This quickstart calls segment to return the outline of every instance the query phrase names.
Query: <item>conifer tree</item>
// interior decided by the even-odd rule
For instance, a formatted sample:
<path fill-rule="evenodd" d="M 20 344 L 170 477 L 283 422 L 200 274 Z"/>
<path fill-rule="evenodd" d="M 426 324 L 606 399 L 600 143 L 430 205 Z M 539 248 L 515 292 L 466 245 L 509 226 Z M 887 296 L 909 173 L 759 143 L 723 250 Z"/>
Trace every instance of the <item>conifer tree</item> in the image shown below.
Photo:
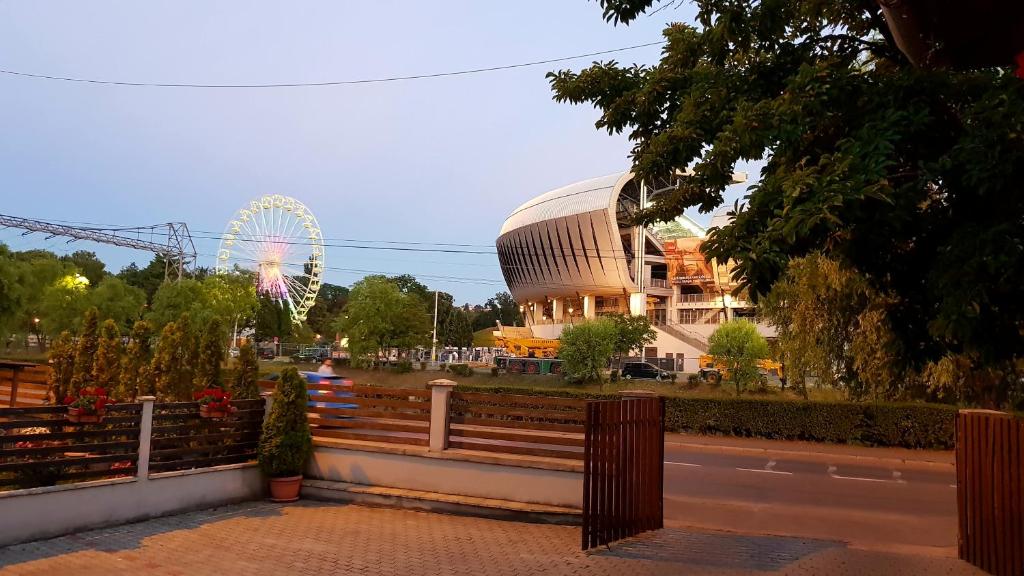
<path fill-rule="evenodd" d="M 75 361 L 75 345 L 71 335 L 68 331 L 64 331 L 52 342 L 49 352 L 51 371 L 49 375 L 49 392 L 54 404 L 61 404 L 69 393 L 71 389 L 71 384 Z"/>
<path fill-rule="evenodd" d="M 203 328 L 199 349 L 198 361 L 195 367 L 195 388 L 202 390 L 208 388 L 224 388 L 224 384 L 221 369 L 221 364 L 224 358 L 225 347 L 223 326 L 219 318 L 212 316 Z"/>
<path fill-rule="evenodd" d="M 259 367 L 255 350 L 250 343 L 246 342 L 239 348 L 239 355 L 235 364 L 235 372 L 231 388 L 232 397 L 239 399 L 259 399 L 259 391 L 257 382 Z"/>
<path fill-rule="evenodd" d="M 131 337 L 122 366 L 122 385 L 130 397 L 155 395 L 156 391 L 152 373 L 152 363 L 151 328 L 148 322 L 140 321 L 135 322 L 131 332 Z"/>
<path fill-rule="evenodd" d="M 94 385 L 103 388 L 115 399 L 121 401 L 130 399 L 130 395 L 124 395 L 124 391 L 120 389 L 120 369 L 122 348 L 120 331 L 115 321 L 111 319 L 106 319 L 101 326 L 96 356 L 94 361 L 92 378 Z"/>
<path fill-rule="evenodd" d="M 75 353 L 74 368 L 71 380 L 70 392 L 76 394 L 84 387 L 89 387 L 93 385 L 93 373 L 95 360 L 98 348 L 98 309 L 92 306 L 85 313 L 79 337 L 75 347 Z"/>

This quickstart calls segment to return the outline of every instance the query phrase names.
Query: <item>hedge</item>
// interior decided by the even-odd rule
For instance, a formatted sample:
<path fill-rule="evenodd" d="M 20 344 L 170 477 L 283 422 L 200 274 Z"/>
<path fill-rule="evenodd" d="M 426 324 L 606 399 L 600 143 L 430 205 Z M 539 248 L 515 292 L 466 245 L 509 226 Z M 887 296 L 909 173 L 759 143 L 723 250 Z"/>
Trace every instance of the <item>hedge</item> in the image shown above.
<path fill-rule="evenodd" d="M 666 431 L 748 437 L 932 449 L 950 449 L 954 448 L 956 406 L 920 403 L 878 403 L 826 402 L 745 397 L 735 398 L 680 396 L 666 396 Z M 475 391 L 502 394 L 533 395 L 593 399 L 620 399 L 618 394 L 584 392 L 567 389 L 549 389 L 458 385 L 458 391 Z"/>

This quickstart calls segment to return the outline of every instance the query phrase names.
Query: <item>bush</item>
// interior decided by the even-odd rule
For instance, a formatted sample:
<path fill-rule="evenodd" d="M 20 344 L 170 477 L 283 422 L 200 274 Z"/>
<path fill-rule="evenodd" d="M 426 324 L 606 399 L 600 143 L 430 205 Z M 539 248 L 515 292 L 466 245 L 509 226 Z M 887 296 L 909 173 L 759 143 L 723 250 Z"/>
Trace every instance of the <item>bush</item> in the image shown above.
<path fill-rule="evenodd" d="M 617 382 L 619 379 L 619 373 L 618 369 L 612 369 L 610 373 L 610 378 L 609 378 L 611 382 Z"/>
<path fill-rule="evenodd" d="M 308 393 L 305 380 L 299 375 L 295 367 L 290 366 L 285 368 L 273 394 L 271 410 L 263 426 L 259 444 L 258 462 L 264 473 L 271 477 L 285 477 L 301 475 L 306 461 L 312 450 L 312 439 L 306 415 Z"/>
<path fill-rule="evenodd" d="M 449 369 L 453 374 L 458 376 L 469 377 L 473 375 L 473 369 L 467 364 L 450 364 Z"/>
<path fill-rule="evenodd" d="M 495 377 L 499 376 L 500 370 L 499 372 L 499 368 L 495 366 L 496 367 L 491 367 L 491 374 L 494 378 Z"/>
<path fill-rule="evenodd" d="M 418 364 L 420 364 L 420 369 L 421 371 L 425 371 L 427 368 L 427 362 L 423 361 L 422 361 Z"/>
<path fill-rule="evenodd" d="M 696 374 L 687 374 L 687 388 L 694 388 L 698 387 L 700 383 L 700 377 Z"/>
<path fill-rule="evenodd" d="M 677 381 L 678 375 L 676 372 L 671 372 L 670 375 L 670 382 L 674 383 Z"/>
<path fill-rule="evenodd" d="M 666 431 L 762 438 L 902 447 L 920 449 L 950 449 L 954 448 L 956 406 L 920 403 L 895 404 L 885 403 L 826 402 L 745 397 L 735 398 L 706 398 L 669 395 L 666 399 Z M 590 399 L 614 399 L 620 397 L 614 394 L 587 392 L 568 389 L 535 389 L 512 387 L 460 386 L 457 391 L 479 391 L 497 394 L 533 395 Z"/>
<path fill-rule="evenodd" d="M 439 370 L 442 372 L 446 372 L 447 370 L 447 365 L 444 363 L 440 363 L 439 366 Z"/>
<path fill-rule="evenodd" d="M 401 360 L 391 367 L 391 371 L 395 373 L 400 373 L 400 374 L 412 372 L 413 368 L 412 366 L 412 362 L 407 360 Z"/>

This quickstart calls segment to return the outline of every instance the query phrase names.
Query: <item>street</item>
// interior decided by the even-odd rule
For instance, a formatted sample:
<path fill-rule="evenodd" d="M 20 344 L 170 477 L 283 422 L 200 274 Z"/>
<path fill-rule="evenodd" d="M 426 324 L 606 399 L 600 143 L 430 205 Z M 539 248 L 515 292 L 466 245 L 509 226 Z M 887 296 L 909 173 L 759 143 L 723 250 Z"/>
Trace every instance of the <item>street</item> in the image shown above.
<path fill-rule="evenodd" d="M 958 531 L 954 467 L 852 457 L 828 453 L 787 455 L 719 453 L 667 442 L 665 454 L 665 526 L 706 528 L 739 532 L 810 537 L 839 540 L 861 548 L 954 556 Z"/>

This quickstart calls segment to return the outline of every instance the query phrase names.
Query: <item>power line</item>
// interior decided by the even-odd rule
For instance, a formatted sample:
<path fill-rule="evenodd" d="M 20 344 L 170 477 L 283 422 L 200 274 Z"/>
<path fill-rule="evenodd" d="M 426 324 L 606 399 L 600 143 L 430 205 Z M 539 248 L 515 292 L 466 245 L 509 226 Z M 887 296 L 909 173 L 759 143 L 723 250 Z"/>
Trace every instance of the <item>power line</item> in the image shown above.
<path fill-rule="evenodd" d="M 319 87 L 382 83 L 459 76 L 536 66 L 574 60 L 620 52 L 664 44 L 664 40 L 653 42 L 577 55 L 520 63 L 446 72 L 374 78 L 312 82 L 246 84 L 214 84 L 124 81 L 76 77 L 68 77 L 0 69 L 0 73 L 12 76 L 58 81 L 93 84 L 136 87 L 180 88 L 229 89 L 295 88 L 304 87 Z"/>

